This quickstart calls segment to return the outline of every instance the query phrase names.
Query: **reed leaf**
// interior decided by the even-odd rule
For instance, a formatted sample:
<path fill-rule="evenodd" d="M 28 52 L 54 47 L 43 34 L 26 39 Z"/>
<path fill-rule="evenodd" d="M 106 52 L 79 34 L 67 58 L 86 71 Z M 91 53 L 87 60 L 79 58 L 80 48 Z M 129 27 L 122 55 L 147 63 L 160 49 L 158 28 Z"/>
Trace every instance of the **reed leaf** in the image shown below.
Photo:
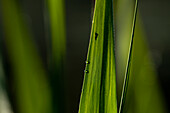
<path fill-rule="evenodd" d="M 92 26 L 90 41 L 89 45 L 87 58 L 85 71 L 84 76 L 84 81 L 81 96 L 79 108 L 79 113 L 117 113 L 117 109 L 116 90 L 116 84 L 115 63 L 114 42 L 114 36 L 113 15 L 113 1 L 111 0 L 96 0 L 93 19 Z"/>

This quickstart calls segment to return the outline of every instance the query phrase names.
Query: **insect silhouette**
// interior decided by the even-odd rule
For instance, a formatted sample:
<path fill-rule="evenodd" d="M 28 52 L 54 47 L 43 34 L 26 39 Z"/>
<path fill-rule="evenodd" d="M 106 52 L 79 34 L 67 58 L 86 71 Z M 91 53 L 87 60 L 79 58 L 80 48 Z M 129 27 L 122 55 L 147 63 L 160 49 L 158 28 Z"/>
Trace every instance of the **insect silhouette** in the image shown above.
<path fill-rule="evenodd" d="M 96 41 L 98 37 L 98 33 L 95 33 L 95 39 Z"/>

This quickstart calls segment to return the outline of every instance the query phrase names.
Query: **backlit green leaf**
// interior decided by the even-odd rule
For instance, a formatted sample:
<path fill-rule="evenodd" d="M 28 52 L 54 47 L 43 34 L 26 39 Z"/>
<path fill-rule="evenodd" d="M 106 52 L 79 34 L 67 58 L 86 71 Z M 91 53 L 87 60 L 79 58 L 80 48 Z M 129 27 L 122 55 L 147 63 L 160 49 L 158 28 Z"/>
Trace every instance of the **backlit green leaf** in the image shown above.
<path fill-rule="evenodd" d="M 84 77 L 84 81 L 82 90 L 80 103 L 79 108 L 79 113 L 117 113 L 117 109 L 116 90 L 116 85 L 115 64 L 114 43 L 114 37 L 113 16 L 113 1 L 111 0 L 96 0 L 96 1 L 93 20 L 92 24 L 92 28 L 90 41 L 87 58 L 85 72 Z"/>

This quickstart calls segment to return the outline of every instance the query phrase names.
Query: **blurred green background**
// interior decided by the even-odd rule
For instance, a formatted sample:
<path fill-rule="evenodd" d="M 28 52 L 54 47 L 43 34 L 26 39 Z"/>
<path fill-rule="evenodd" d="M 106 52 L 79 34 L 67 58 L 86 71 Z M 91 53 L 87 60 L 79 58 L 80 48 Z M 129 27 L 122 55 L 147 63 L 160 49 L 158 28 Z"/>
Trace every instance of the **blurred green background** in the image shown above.
<path fill-rule="evenodd" d="M 86 57 L 91 27 L 92 15 L 94 3 L 94 0 L 65 0 L 66 24 L 66 60 L 64 64 L 64 73 L 63 79 L 64 80 L 60 81 L 63 87 L 65 96 L 63 100 L 65 104 L 65 108 L 66 113 L 74 113 L 78 112 L 78 108 L 80 97 L 83 80 L 85 64 Z M 139 5 L 140 18 L 141 18 L 143 27 L 149 47 L 151 51 L 152 59 L 156 67 L 158 77 L 158 81 L 166 103 L 167 109 L 170 104 L 170 93 L 169 89 L 170 83 L 170 47 L 170 32 L 169 34 L 170 26 L 170 0 L 140 0 Z M 48 23 L 46 12 L 45 1 L 41 0 L 16 0 L 22 9 L 22 15 L 26 23 L 33 35 L 35 44 L 38 52 L 42 59 L 44 68 L 48 71 L 48 67 L 49 63 L 48 59 L 49 57 L 49 50 L 50 46 L 48 42 L 50 40 L 47 35 L 49 31 L 49 26 L 45 24 Z M 4 95 L 3 99 L 7 98 L 7 94 L 1 93 L 3 89 L 8 89 L 10 99 L 15 106 L 15 100 L 13 100 L 13 95 L 11 89 L 13 86 L 13 77 L 11 73 L 11 69 L 10 60 L 5 43 L 5 36 L 3 28 L 2 11 L 2 5 L 0 8 L 0 43 L 1 47 L 0 50 L 2 57 L 0 57 L 0 78 L 3 78 L 5 73 L 6 80 L 7 86 L 1 85 L 8 88 L 0 88 L 0 95 Z M 9 102 L 2 105 L 10 106 Z M 115 27 L 116 31 L 121 30 Z M 7 101 L 0 100 L 2 103 Z M 3 113 L 9 113 L 8 111 Z"/>

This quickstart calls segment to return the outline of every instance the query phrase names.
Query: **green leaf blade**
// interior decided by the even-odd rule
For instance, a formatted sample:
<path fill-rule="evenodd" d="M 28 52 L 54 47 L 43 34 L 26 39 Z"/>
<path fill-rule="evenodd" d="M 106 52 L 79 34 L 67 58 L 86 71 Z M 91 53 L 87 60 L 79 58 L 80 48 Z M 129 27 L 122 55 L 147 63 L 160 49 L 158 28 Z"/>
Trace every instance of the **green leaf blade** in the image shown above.
<path fill-rule="evenodd" d="M 93 21 L 92 25 L 92 29 L 89 47 L 87 59 L 87 62 L 85 72 L 84 77 L 84 81 L 81 96 L 80 104 L 79 109 L 79 113 L 110 113 L 117 113 L 116 91 L 116 81 L 115 66 L 114 45 L 114 38 L 113 17 L 113 1 L 111 0 L 97 0 L 95 8 Z"/>

